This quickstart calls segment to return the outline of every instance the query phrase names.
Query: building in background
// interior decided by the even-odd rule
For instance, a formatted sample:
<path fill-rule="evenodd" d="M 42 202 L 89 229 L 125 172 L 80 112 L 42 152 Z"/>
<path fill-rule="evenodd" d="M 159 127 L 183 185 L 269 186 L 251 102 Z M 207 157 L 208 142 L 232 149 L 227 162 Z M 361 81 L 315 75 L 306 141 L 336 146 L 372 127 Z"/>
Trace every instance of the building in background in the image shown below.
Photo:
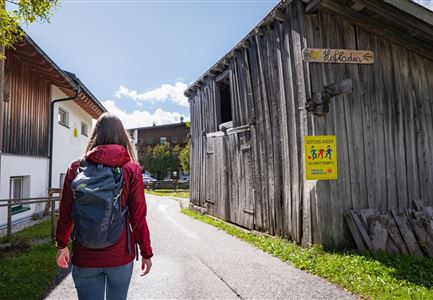
<path fill-rule="evenodd" d="M 153 126 L 129 129 L 129 131 L 132 137 L 133 143 L 136 147 L 139 158 L 141 156 L 147 147 L 153 147 L 159 144 L 167 143 L 173 146 L 178 144 L 180 148 L 184 148 L 188 143 L 189 139 L 189 132 L 190 132 L 188 124 L 183 121 L 182 117 L 180 123 L 160 125 L 153 124 Z M 167 174 L 167 178 L 173 177 L 173 171 L 175 171 L 176 176 L 184 176 L 184 171 L 180 170 L 172 170 L 171 174 Z M 142 165 L 143 173 L 149 173 L 146 166 Z"/>
<path fill-rule="evenodd" d="M 98 118 L 106 110 L 96 98 L 74 74 L 63 71 L 39 48 L 31 38 L 27 37 L 22 41 L 17 43 L 14 49 L 6 49 L 5 80 L 3 110 L 3 121 L 0 178 L 0 199 L 13 199 L 43 197 L 48 196 L 48 189 L 63 187 L 64 176 L 70 162 L 83 154 L 92 126 L 92 119 Z M 33 214 L 44 210 L 45 204 L 20 205 L 18 201 L 12 208 L 12 221 L 16 222 L 30 218 Z M 5 225 L 7 218 L 7 209 L 3 206 L 0 210 L 0 227 Z M 73 99 L 52 104 L 54 100 L 73 97 Z M 51 131 L 51 112 L 53 112 L 53 126 Z M 52 149 L 50 138 L 52 133 Z"/>
<path fill-rule="evenodd" d="M 156 125 L 145 127 L 129 129 L 133 139 L 134 145 L 138 146 L 138 145 L 146 147 L 148 146 L 152 146 L 163 143 L 169 143 L 172 145 L 178 144 L 179 146 L 184 147 L 188 142 L 188 135 L 190 131 L 185 122 L 184 123 L 182 118 L 180 123 L 167 124 L 163 125 Z"/>

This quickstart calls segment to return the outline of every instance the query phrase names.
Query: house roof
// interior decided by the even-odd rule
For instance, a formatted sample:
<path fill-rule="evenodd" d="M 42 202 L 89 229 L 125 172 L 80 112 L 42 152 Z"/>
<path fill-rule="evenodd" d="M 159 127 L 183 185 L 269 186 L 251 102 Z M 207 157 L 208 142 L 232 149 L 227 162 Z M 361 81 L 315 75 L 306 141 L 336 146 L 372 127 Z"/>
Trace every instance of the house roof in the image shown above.
<path fill-rule="evenodd" d="M 78 78 L 75 74 L 62 70 L 27 34 L 24 39 L 14 45 L 14 49 L 11 49 L 11 54 L 17 56 L 19 60 L 20 60 L 42 76 L 47 79 L 47 81 L 59 87 L 63 92 L 69 96 L 73 96 L 80 85 L 81 90 L 80 95 L 73 101 L 81 107 L 94 118 L 98 118 L 102 113 L 107 111 L 103 105 L 98 100 L 82 82 Z"/>
<path fill-rule="evenodd" d="M 149 130 L 160 129 L 165 128 L 163 129 L 171 128 L 182 127 L 186 127 L 186 123 L 184 122 L 180 122 L 182 123 L 175 123 L 160 125 L 141 127 L 127 129 L 130 130 L 130 131 L 138 129 L 143 130 Z"/>
<path fill-rule="evenodd" d="M 433 59 L 433 12 L 422 6 L 410 0 L 303 0 L 306 13 L 313 13 L 319 9 L 336 13 L 352 20 L 356 20 L 356 25 L 364 26 L 367 30 L 371 30 L 375 27 L 379 27 L 380 29 L 373 30 L 376 34 L 381 34 L 406 47 L 411 48 L 416 52 L 426 57 Z M 235 56 L 236 51 L 249 47 L 249 40 L 259 33 L 269 24 L 274 20 L 285 21 L 284 10 L 293 0 L 282 0 L 276 5 L 256 27 L 252 30 L 230 51 L 187 88 L 184 94 L 189 97 L 194 90 L 200 87 L 207 78 L 218 75 L 227 69 L 228 63 L 231 58 Z"/>

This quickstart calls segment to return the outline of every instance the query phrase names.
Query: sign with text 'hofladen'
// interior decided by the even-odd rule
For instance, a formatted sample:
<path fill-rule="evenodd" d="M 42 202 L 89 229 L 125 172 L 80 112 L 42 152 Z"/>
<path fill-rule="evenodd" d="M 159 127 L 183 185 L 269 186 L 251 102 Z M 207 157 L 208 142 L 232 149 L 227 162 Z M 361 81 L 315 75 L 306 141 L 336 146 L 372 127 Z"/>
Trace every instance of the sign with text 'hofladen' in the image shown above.
<path fill-rule="evenodd" d="M 373 51 L 369 50 L 359 50 L 337 49 L 326 49 L 308 48 L 304 48 L 303 51 L 303 59 L 308 62 L 329 63 L 334 63 L 357 64 L 374 64 L 374 55 Z"/>
<path fill-rule="evenodd" d="M 305 136 L 304 139 L 305 156 L 306 168 L 306 180 L 334 180 L 338 179 L 338 174 L 336 140 L 336 135 L 328 135 L 326 136 Z"/>

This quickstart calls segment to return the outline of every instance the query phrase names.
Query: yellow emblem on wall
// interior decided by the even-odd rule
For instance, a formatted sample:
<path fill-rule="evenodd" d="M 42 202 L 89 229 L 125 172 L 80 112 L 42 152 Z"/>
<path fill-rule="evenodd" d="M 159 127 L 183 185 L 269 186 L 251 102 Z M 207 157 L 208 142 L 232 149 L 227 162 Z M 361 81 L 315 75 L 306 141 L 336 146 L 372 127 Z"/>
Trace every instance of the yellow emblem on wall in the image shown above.
<path fill-rule="evenodd" d="M 74 137 L 78 137 L 78 130 L 75 126 L 73 130 L 73 135 Z"/>
<path fill-rule="evenodd" d="M 319 59 L 321 55 L 321 52 L 319 51 L 313 51 L 315 50 L 311 51 L 311 57 L 314 59 Z"/>
<path fill-rule="evenodd" d="M 338 179 L 337 153 L 336 144 L 336 135 L 329 135 L 327 136 L 305 136 L 304 139 L 306 174 L 306 180 L 334 180 Z"/>

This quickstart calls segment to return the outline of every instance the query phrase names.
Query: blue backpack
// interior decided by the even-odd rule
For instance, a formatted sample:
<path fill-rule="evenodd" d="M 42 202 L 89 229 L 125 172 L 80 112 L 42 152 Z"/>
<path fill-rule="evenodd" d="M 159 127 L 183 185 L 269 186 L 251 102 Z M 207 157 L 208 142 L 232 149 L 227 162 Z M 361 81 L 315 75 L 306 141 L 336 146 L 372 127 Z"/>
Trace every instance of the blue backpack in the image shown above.
<path fill-rule="evenodd" d="M 122 209 L 121 204 L 121 197 L 123 181 L 123 177 L 122 168 L 113 168 L 102 164 L 98 164 L 82 159 L 75 178 L 71 183 L 71 187 L 73 194 L 72 217 L 74 221 L 74 230 L 73 235 L 75 240 L 86 247 L 94 249 L 102 249 L 113 245 L 118 242 L 121 236 L 124 225 L 126 223 L 128 250 L 131 254 L 130 243 L 130 231 L 127 223 L 128 207 Z"/>

